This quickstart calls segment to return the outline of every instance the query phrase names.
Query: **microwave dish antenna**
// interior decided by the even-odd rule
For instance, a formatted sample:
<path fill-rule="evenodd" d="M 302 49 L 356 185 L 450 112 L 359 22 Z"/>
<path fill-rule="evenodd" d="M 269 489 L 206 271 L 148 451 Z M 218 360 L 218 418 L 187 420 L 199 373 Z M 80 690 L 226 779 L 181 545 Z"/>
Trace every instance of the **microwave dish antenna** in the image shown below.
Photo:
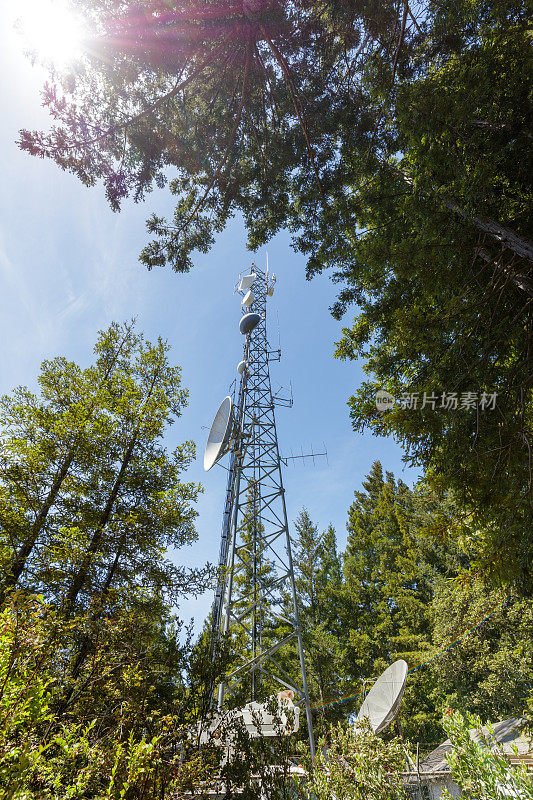
<path fill-rule="evenodd" d="M 247 275 L 243 275 L 240 280 L 238 287 L 238 291 L 242 292 L 246 292 L 250 290 L 253 284 L 257 280 L 257 275 L 253 272 Z"/>
<path fill-rule="evenodd" d="M 229 449 L 229 445 L 233 428 L 233 413 L 231 396 L 227 396 L 222 402 L 219 407 L 214 418 L 208 438 L 204 454 L 204 470 L 209 471 L 220 458 L 222 458 Z"/>
<path fill-rule="evenodd" d="M 239 328 L 240 332 L 244 335 L 250 334 L 257 326 L 261 320 L 261 316 L 259 314 L 252 312 L 244 314 L 241 318 L 239 324 Z"/>
<path fill-rule="evenodd" d="M 242 307 L 247 309 L 253 304 L 255 297 L 253 292 L 250 288 L 246 293 L 241 303 Z"/>
<path fill-rule="evenodd" d="M 391 664 L 379 677 L 362 704 L 357 717 L 359 723 L 363 718 L 367 718 L 373 731 L 380 734 L 397 716 L 405 689 L 408 669 L 407 664 L 402 658 Z"/>

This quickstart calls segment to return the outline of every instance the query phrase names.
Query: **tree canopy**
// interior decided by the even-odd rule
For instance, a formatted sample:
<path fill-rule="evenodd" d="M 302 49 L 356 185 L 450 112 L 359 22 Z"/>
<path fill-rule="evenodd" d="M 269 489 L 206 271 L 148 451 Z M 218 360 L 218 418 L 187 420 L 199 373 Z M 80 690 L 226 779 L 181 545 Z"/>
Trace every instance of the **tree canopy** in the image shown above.
<path fill-rule="evenodd" d="M 147 227 L 154 237 L 140 257 L 149 268 L 169 263 L 177 272 L 191 268 L 193 251 L 206 251 L 233 213 L 243 214 L 253 249 L 284 227 L 293 233 L 294 246 L 308 258 L 308 276 L 329 268 L 342 286 L 334 312 L 338 317 L 354 302 L 360 309 L 352 327 L 345 328 L 336 354 L 342 358 L 364 358 L 370 378 L 350 399 L 354 427 L 397 436 L 411 458 L 445 486 L 462 492 L 466 527 L 479 541 L 478 569 L 494 581 L 513 582 L 527 592 L 531 584 L 532 475 L 531 464 L 531 346 L 533 289 L 531 227 L 531 61 L 528 3 L 497 0 L 428 2 L 421 4 L 333 0 L 322 3 L 246 0 L 242 3 L 136 2 L 77 0 L 76 7 L 90 26 L 85 55 L 69 75 L 53 75 L 43 94 L 54 123 L 49 133 L 22 131 L 19 146 L 36 156 L 49 157 L 90 185 L 103 180 L 111 206 L 117 210 L 126 195 L 142 200 L 153 186 L 167 183 L 177 202 L 172 220 L 151 216 Z M 447 413 L 427 406 L 424 414 L 397 406 L 387 415 L 377 414 L 372 398 L 377 387 L 393 393 L 498 393 L 498 408 L 492 413 Z M 505 566 L 497 556 L 504 547 L 509 555 Z"/>
<path fill-rule="evenodd" d="M 0 520 L 2 528 L 2 591 L 17 588 L 40 593 L 47 599 L 75 610 L 77 606 L 85 607 L 100 595 L 111 598 L 116 580 L 133 595 L 150 588 L 172 600 L 178 597 L 182 587 L 202 584 L 202 572 L 190 571 L 163 560 L 166 548 L 182 546 L 194 540 L 194 504 L 200 487 L 178 478 L 194 456 L 194 445 L 187 441 L 168 454 L 161 441 L 165 428 L 181 415 L 188 393 L 181 385 L 180 368 L 170 366 L 166 342 L 146 343 L 131 325 L 113 325 L 100 335 L 95 347 L 96 362 L 85 369 L 60 357 L 43 363 L 39 378 L 40 396 L 21 386 L 0 401 L 3 450 L 0 461 Z"/>
<path fill-rule="evenodd" d="M 201 699 L 196 695 L 190 662 L 190 635 L 174 613 L 178 598 L 205 590 L 210 567 L 184 568 L 172 554 L 195 539 L 195 503 L 201 487 L 181 479 L 195 453 L 193 442 L 184 442 L 169 453 L 162 442 L 167 429 L 183 412 L 189 392 L 181 385 L 181 370 L 171 364 L 166 341 L 147 342 L 132 323 L 112 326 L 98 335 L 92 364 L 84 368 L 60 356 L 42 364 L 36 393 L 22 386 L 0 400 L 0 428 L 3 448 L 0 463 L 0 676 L 0 797 L 118 798 L 133 786 L 138 797 L 199 778 L 204 768 L 181 751 L 182 770 L 175 763 L 179 727 L 197 714 Z"/>
<path fill-rule="evenodd" d="M 297 519 L 294 557 L 311 696 L 318 732 L 325 734 L 329 723 L 344 720 L 359 709 L 365 693 L 382 671 L 396 659 L 404 659 L 410 668 L 400 712 L 401 728 L 407 741 L 419 743 L 424 751 L 439 745 L 443 735 L 442 710 L 447 707 L 478 714 L 489 721 L 520 715 L 526 707 L 531 688 L 532 601 L 502 589 L 488 588 L 471 570 L 472 554 L 459 548 L 456 538 L 445 533 L 458 508 L 451 494 L 440 498 L 423 479 L 412 489 L 375 462 L 348 510 L 346 548 L 338 556 L 330 528 L 321 535 L 304 508 Z"/>
<path fill-rule="evenodd" d="M 50 134 L 22 131 L 20 145 L 31 153 L 52 158 L 90 184 L 102 178 L 114 209 L 129 192 L 137 199 L 170 177 L 170 190 L 179 197 L 173 226 L 153 218 L 150 227 L 159 237 L 142 255 L 148 266 L 169 262 L 178 270 L 190 267 L 189 252 L 207 247 L 213 235 L 237 209 L 245 215 L 254 247 L 283 226 L 302 233 L 296 244 L 311 255 L 311 271 L 332 259 L 320 241 L 326 232 L 339 242 L 356 235 L 355 226 L 365 229 L 365 187 L 383 174 L 397 175 L 405 194 L 429 198 L 429 202 L 492 237 L 522 258 L 533 259 L 533 251 L 526 240 L 530 195 L 527 178 L 527 156 L 522 147 L 529 137 L 526 114 L 528 41 L 525 3 L 426 3 L 413 12 L 408 3 L 316 2 L 171 3 L 146 0 L 141 3 L 79 0 L 76 5 L 91 27 L 85 57 L 72 73 L 47 85 L 43 98 L 55 122 Z M 483 160 L 504 137 L 507 143 L 495 159 Z"/>
<path fill-rule="evenodd" d="M 73 172 L 88 185 L 103 179 L 111 206 L 116 209 L 129 193 L 139 200 L 154 186 L 169 182 L 171 192 L 177 196 L 176 214 L 172 223 L 152 216 L 148 227 L 157 237 L 144 251 L 140 259 L 150 267 L 168 262 L 178 271 L 190 268 L 190 251 L 205 250 L 232 213 L 240 209 L 251 222 L 260 207 L 264 221 L 278 209 L 268 226 L 274 230 L 283 225 L 297 186 L 321 185 L 320 171 L 336 157 L 328 123 L 323 131 L 324 121 L 332 117 L 330 82 L 340 80 L 338 60 L 352 60 L 363 39 L 358 17 L 349 4 L 332 3 L 328 9 L 315 4 L 258 2 L 213 4 L 147 2 L 126 5 L 112 1 L 103 3 L 83 2 L 76 4 L 93 27 L 85 59 L 74 73 L 47 85 L 43 99 L 56 122 L 49 134 L 22 132 L 20 146 L 34 155 L 51 157 L 63 168 Z M 392 4 L 379 11 L 383 22 L 375 28 L 378 36 L 393 24 L 396 17 Z M 342 100 L 339 96 L 336 113 L 341 113 Z"/>

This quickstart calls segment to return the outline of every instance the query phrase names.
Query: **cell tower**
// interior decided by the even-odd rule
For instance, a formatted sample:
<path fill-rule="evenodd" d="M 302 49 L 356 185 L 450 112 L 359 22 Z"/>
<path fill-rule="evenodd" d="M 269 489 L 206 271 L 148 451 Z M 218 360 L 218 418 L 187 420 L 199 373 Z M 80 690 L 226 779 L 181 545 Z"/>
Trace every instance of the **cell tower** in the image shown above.
<path fill-rule="evenodd" d="M 276 429 L 275 406 L 289 402 L 273 395 L 270 381 L 269 362 L 280 358 L 280 350 L 270 350 L 266 329 L 267 299 L 273 295 L 275 278 L 252 264 L 252 273 L 240 276 L 238 291 L 243 297 L 239 330 L 245 336 L 243 358 L 238 367 L 239 379 L 234 385 L 233 395 L 224 399 L 213 421 L 204 456 L 204 467 L 207 471 L 226 454 L 230 454 L 219 560 L 220 573 L 213 609 L 212 652 L 215 659 L 224 638 L 229 637 L 240 661 L 219 685 L 212 699 L 220 713 L 238 687 L 250 695 L 251 701 L 256 701 L 274 686 L 293 692 L 295 711 L 305 709 L 311 754 L 314 759 L 315 748 L 300 624 L 280 456 Z M 297 685 L 280 663 L 280 658 L 288 649 L 297 650 L 300 674 Z"/>

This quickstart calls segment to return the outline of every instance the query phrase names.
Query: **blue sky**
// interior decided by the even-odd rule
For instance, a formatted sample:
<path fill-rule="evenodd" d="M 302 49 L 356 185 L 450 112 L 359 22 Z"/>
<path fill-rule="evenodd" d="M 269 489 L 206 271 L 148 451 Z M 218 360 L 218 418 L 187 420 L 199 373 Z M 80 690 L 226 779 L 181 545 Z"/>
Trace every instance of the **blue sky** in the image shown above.
<path fill-rule="evenodd" d="M 266 249 L 252 255 L 245 248 L 246 237 L 240 220 L 233 221 L 207 256 L 197 256 L 192 273 L 180 276 L 168 270 L 148 271 L 138 263 L 138 254 L 147 239 L 144 221 L 152 209 L 167 214 L 173 206 L 165 190 L 154 192 L 143 205 L 126 204 L 119 215 L 110 211 L 100 187 L 89 189 L 51 163 L 30 157 L 16 148 L 17 129 L 47 127 L 49 118 L 40 108 L 39 90 L 44 75 L 21 55 L 19 39 L 13 31 L 9 4 L 0 9 L 0 54 L 2 81 L 0 88 L 3 122 L 0 132 L 3 161 L 0 197 L 0 338 L 0 393 L 10 392 L 17 384 L 34 385 L 42 359 L 61 354 L 87 365 L 97 332 L 114 320 L 121 321 L 135 317 L 148 339 L 161 335 L 172 344 L 172 359 L 183 367 L 183 381 L 190 391 L 190 403 L 182 418 L 169 430 L 168 445 L 191 438 L 198 444 L 198 458 L 186 478 L 204 483 L 205 491 L 198 505 L 198 542 L 179 556 L 189 565 L 217 559 L 226 472 L 218 467 L 205 475 L 201 465 L 206 429 L 234 376 L 243 346 L 238 328 L 240 298 L 232 292 L 237 273 L 253 261 L 265 264 Z M 403 467 L 401 449 L 391 440 L 356 434 L 351 429 L 346 400 L 364 377 L 359 363 L 335 361 L 332 354 L 342 326 L 328 313 L 337 291 L 326 274 L 306 282 L 304 259 L 291 250 L 288 235 L 281 234 L 268 247 L 270 268 L 277 276 L 276 291 L 269 307 L 269 336 L 274 347 L 278 344 L 278 317 L 283 361 L 271 365 L 272 384 L 293 387 L 294 408 L 278 410 L 277 419 L 281 453 L 328 449 L 328 461 L 287 466 L 284 475 L 289 516 L 293 521 L 304 504 L 321 529 L 332 521 L 343 546 L 347 511 L 353 495 L 376 458 L 410 484 L 417 478 L 417 471 Z M 202 623 L 212 599 L 210 595 L 183 604 L 181 613 Z"/>

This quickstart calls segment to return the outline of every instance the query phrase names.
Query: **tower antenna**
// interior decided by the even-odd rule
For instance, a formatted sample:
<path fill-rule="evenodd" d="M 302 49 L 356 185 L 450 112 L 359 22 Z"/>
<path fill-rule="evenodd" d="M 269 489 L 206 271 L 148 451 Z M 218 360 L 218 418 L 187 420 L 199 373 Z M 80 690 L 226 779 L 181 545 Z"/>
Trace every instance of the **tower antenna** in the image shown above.
<path fill-rule="evenodd" d="M 212 635 L 212 657 L 215 662 L 224 642 L 228 642 L 234 662 L 210 698 L 220 714 L 231 705 L 232 693 L 246 694 L 253 705 L 276 690 L 289 694 L 298 713 L 305 711 L 311 756 L 315 756 L 315 746 L 289 530 L 275 415 L 276 400 L 272 392 L 269 368 L 269 345 L 267 337 L 267 301 L 272 295 L 275 278 L 253 264 L 251 272 L 240 276 L 238 291 L 243 296 L 242 311 L 239 328 L 244 337 L 243 356 L 238 366 L 239 380 L 234 399 L 226 396 L 217 412 L 208 438 L 203 466 L 207 471 L 229 452 L 229 463 L 219 557 L 219 576 L 213 608 Z M 289 675 L 280 664 L 280 656 L 296 647 L 298 654 L 298 678 Z M 246 706 L 242 715 L 246 720 Z"/>

